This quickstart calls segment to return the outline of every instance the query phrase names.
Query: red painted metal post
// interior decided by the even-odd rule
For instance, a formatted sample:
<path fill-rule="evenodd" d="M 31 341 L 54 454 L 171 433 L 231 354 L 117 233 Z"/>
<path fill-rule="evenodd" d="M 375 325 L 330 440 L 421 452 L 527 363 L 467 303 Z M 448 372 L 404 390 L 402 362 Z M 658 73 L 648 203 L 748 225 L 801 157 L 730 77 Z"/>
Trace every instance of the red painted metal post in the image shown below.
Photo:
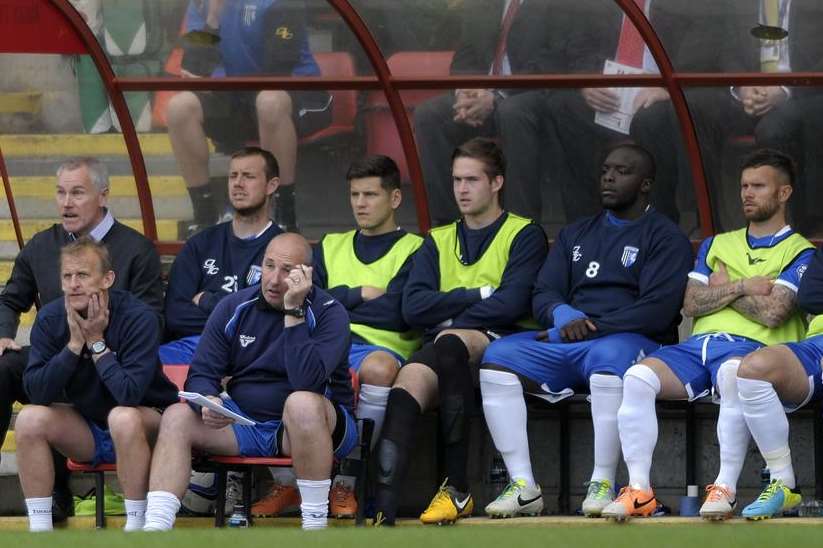
<path fill-rule="evenodd" d="M 658 35 L 641 9 L 633 0 L 614 0 L 634 25 L 644 40 L 656 63 L 666 84 L 675 111 L 680 122 L 681 132 L 685 142 L 692 170 L 701 226 L 704 236 L 714 235 L 714 224 L 712 218 L 708 187 L 703 166 L 702 157 L 694 125 L 685 96 L 682 89 L 675 78 L 673 66 Z"/>
<path fill-rule="evenodd" d="M 22 250 L 24 243 L 23 237 L 18 214 L 17 212 L 9 177 L 6 164 L 1 149 L 0 151 L 0 177 L 2 177 L 3 186 L 9 207 L 11 217 L 16 238 L 20 250 Z"/>
<path fill-rule="evenodd" d="M 157 240 L 155 216 L 147 174 L 141 148 L 135 127 L 122 92 L 118 85 L 116 76 L 104 52 L 79 13 L 75 10 L 68 0 L 49 0 L 63 15 L 73 28 L 85 46 L 99 72 L 121 126 L 136 184 L 136 188 L 141 211 L 144 233 L 146 237 L 153 241 Z"/>
<path fill-rule="evenodd" d="M 406 158 L 414 190 L 418 219 L 418 225 L 421 232 L 427 232 L 430 227 L 430 219 L 426 193 L 419 158 L 415 144 L 412 129 L 407 116 L 405 106 L 399 91 L 393 84 L 391 72 L 388 66 L 387 62 L 373 36 L 358 13 L 354 9 L 347 0 L 326 0 L 337 11 L 348 25 L 363 48 L 372 65 L 381 84 L 394 119 Z"/>

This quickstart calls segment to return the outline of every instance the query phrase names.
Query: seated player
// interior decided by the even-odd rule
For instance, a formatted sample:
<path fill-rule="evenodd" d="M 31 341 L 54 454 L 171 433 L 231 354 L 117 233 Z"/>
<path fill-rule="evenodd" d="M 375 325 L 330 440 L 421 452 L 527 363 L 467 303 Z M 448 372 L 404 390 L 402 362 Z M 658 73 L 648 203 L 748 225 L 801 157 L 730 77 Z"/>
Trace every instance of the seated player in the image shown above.
<path fill-rule="evenodd" d="M 801 503 L 801 495 L 796 490 L 796 482 L 789 445 L 789 424 L 785 413 L 794 411 L 821 397 L 821 360 L 823 356 L 823 308 L 823 251 L 817 250 L 803 276 L 797 296 L 798 306 L 806 313 L 814 315 L 804 341 L 760 349 L 744 358 L 737 372 L 737 385 L 743 417 L 771 475 L 770 483 L 757 499 L 742 510 L 742 516 L 753 520 L 771 518 Z"/>
<path fill-rule="evenodd" d="M 692 337 L 680 344 L 662 348 L 630 368 L 624 375 L 623 400 L 617 415 L 622 450 L 629 474 L 629 485 L 623 488 L 615 501 L 604 508 L 602 516 L 622 520 L 634 516 L 651 516 L 658 506 L 649 480 L 652 456 L 657 439 L 656 399 L 696 399 L 708 393 L 712 387 L 720 398 L 717 432 L 720 454 L 720 470 L 714 484 L 707 486 L 707 498 L 699 512 L 705 519 L 731 515 L 735 505 L 736 484 L 744 462 L 749 440 L 749 433 L 738 396 L 737 371 L 742 357 L 765 345 L 797 341 L 804 336 L 806 322 L 795 306 L 797 287 L 812 253 L 812 245 L 786 224 L 786 205 L 792 193 L 795 172 L 791 158 L 777 151 L 761 149 L 749 156 L 743 164 L 740 183 L 743 212 L 749 224 L 746 228 L 716 235 L 704 241 L 698 253 L 694 270 L 689 274 L 683 309 L 686 315 L 694 318 Z"/>
<path fill-rule="evenodd" d="M 345 309 L 327 293 L 312 286 L 311 248 L 302 236 L 282 233 L 269 243 L 262 262 L 262 285 L 247 288 L 222 300 L 209 319 L 191 365 L 185 390 L 201 393 L 221 405 L 256 422 L 255 426 L 240 425 L 209 409 L 181 403 L 171 406 L 164 414 L 153 458 L 144 531 L 170 530 L 189 481 L 192 450 L 213 454 L 255 457 L 291 456 L 300 493 L 303 529 L 317 529 L 326 527 L 332 460 L 345 457 L 357 443 L 357 428 L 352 416 L 353 394 L 348 370 L 349 324 Z M 221 379 L 231 376 L 226 389 L 229 397 L 221 399 Z"/>
<path fill-rule="evenodd" d="M 163 364 L 189 364 L 208 317 L 223 297 L 260 282 L 260 264 L 267 244 L 282 231 L 269 217 L 270 201 L 279 184 L 279 170 L 277 161 L 271 153 L 256 147 L 245 147 L 232 154 L 229 166 L 228 183 L 229 200 L 234 210 L 233 219 L 208 228 L 191 237 L 176 257 L 171 269 L 165 298 L 166 334 L 172 341 L 160 347 L 160 359 Z"/>
<path fill-rule="evenodd" d="M 352 334 L 352 344 L 349 353 L 349 367 L 358 373 L 360 389 L 356 410 L 357 417 L 374 421 L 373 444 L 379 438 L 390 388 L 402 363 L 420 346 L 420 333 L 409 329 L 402 316 L 401 307 L 402 292 L 411 268 L 411 255 L 421 246 L 422 238 L 406 232 L 397 225 L 394 213 L 402 201 L 400 172 L 390 157 L 376 155 L 354 162 L 347 172 L 352 209 L 358 229 L 324 236 L 314 255 L 314 285 L 325 289 L 348 310 Z M 354 477 L 337 475 L 330 496 L 330 515 L 337 517 L 354 517 L 358 506 L 352 489 Z M 299 501 L 295 488 L 276 481 L 270 495 L 254 505 L 253 512 L 257 515 L 275 515 Z"/>
<path fill-rule="evenodd" d="M 54 476 L 51 448 L 77 461 L 96 464 L 117 462 L 119 479 L 125 495 L 126 531 L 140 530 L 143 526 L 151 449 L 160 421 L 160 410 L 177 400 L 177 389 L 163 374 L 157 355 L 160 327 L 155 311 L 126 291 L 111 289 L 115 278 L 107 247 L 84 236 L 60 250 L 60 273 L 64 298 L 54 300 L 39 311 L 31 335 L 30 358 L 23 377 L 24 386 L 32 404 L 23 408 L 16 421 L 17 460 L 31 531 L 52 530 L 52 491 Z"/>
<path fill-rule="evenodd" d="M 690 242 L 672 221 L 651 207 L 650 200 L 655 173 L 654 160 L 646 150 L 635 145 L 620 145 L 609 151 L 601 170 L 601 200 L 603 213 L 577 222 L 561 230 L 537 279 L 532 300 L 534 318 L 548 331 L 519 333 L 493 342 L 485 352 L 479 378 L 488 429 L 506 464 L 512 482 L 485 510 L 492 518 L 539 514 L 543 508 L 541 491 L 534 478 L 530 460 L 524 391 L 554 403 L 579 391 L 590 391 L 594 436 L 594 468 L 582 508 L 585 516 L 597 516 L 614 498 L 615 476 L 620 454 L 616 415 L 622 399 L 623 375 L 632 364 L 664 343 L 676 343 L 682 298 L 693 257 Z"/>
<path fill-rule="evenodd" d="M 0 294 L 0 440 L 4 439 L 12 417 L 13 402 L 29 403 L 23 388 L 23 375 L 31 347 L 19 345 L 15 342 L 21 315 L 37 303 L 45 304 L 62 297 L 59 262 L 60 250 L 64 245 L 85 235 L 108 246 L 115 275 L 113 288 L 128 291 L 151 307 L 161 317 L 163 302 L 159 257 L 152 242 L 135 230 L 117 221 L 107 207 L 110 187 L 109 175 L 105 165 L 94 157 L 67 158 L 57 169 L 55 203 L 60 221 L 34 235 L 15 258 L 13 269 Z M 53 494 L 54 511 L 51 516 L 55 522 L 65 521 L 73 512 L 73 501 L 64 458 L 55 452 L 55 490 Z"/>
<path fill-rule="evenodd" d="M 396 517 L 400 486 L 408 466 L 421 413 L 438 408 L 440 427 L 444 442 L 446 480 L 420 518 L 423 523 L 450 523 L 472 514 L 473 504 L 466 471 L 469 447 L 469 418 L 475 398 L 471 367 L 477 365 L 490 341 L 519 329 L 518 324 L 528 318 L 532 284 L 545 257 L 547 244 L 542 229 L 531 221 L 502 210 L 499 196 L 504 183 L 505 160 L 499 147 L 488 139 L 476 138 L 458 147 L 451 156 L 454 196 L 463 217 L 458 221 L 432 230 L 415 256 L 403 297 L 403 314 L 410 326 L 425 329 L 428 341 L 402 367 L 390 392 L 383 431 L 377 450 L 376 523 L 392 525 Z"/>
<path fill-rule="evenodd" d="M 234 92 L 180 92 L 170 101 L 167 114 L 169 136 L 177 162 L 191 197 L 195 223 L 188 229 L 193 232 L 215 223 L 223 207 L 215 197 L 222 195 L 222 182 L 216 189 L 209 182 L 207 135 L 221 152 L 235 150 L 250 140 L 259 139 L 261 148 L 269 151 L 279 160 L 281 185 L 276 202 L 275 221 L 285 229 L 296 230 L 294 187 L 298 137 L 320 130 L 331 123 L 331 97 L 326 91 L 299 91 L 266 90 Z M 213 44 L 201 40 L 184 40 L 183 77 L 272 75 L 277 76 L 320 76 L 320 70 L 310 50 L 303 2 L 219 0 L 196 1 L 192 0 L 186 13 L 186 31 L 202 31 L 201 36 L 214 35 Z"/>

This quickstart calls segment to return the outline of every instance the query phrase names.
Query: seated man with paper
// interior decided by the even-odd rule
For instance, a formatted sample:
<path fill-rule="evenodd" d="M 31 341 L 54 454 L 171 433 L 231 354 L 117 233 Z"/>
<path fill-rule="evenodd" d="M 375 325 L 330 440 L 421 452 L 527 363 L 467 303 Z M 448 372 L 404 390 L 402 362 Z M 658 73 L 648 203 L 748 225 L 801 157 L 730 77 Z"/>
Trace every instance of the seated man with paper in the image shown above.
<path fill-rule="evenodd" d="M 222 299 L 209 318 L 191 365 L 185 391 L 198 393 L 218 405 L 204 408 L 193 403 L 173 405 L 164 413 L 151 467 L 145 530 L 155 531 L 171 529 L 189 480 L 192 451 L 252 457 L 292 456 L 302 502 L 301 507 L 303 529 L 317 529 L 326 527 L 332 460 L 345 457 L 357 443 L 357 431 L 352 413 L 353 395 L 348 369 L 349 325 L 347 310 L 327 293 L 312 286 L 312 253 L 307 241 L 298 234 L 281 234 L 270 241 L 262 261 L 262 285 L 247 288 Z M 224 408 L 249 419 L 253 424 L 240 423 L 225 415 Z M 229 377 L 226 397 L 220 398 L 222 378 Z"/>

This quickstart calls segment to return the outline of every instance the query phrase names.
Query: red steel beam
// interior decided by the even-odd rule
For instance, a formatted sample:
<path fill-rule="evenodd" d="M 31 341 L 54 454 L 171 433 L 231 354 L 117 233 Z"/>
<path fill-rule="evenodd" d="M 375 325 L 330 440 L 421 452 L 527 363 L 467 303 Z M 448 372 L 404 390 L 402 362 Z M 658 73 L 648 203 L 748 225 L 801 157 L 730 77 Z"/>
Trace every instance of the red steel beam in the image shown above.
<path fill-rule="evenodd" d="M 24 242 L 22 232 L 10 182 L 6 164 L 1 149 L 0 152 L 0 177 L 2 177 L 2 181 L 9 208 L 15 234 L 19 249 L 23 250 Z"/>
<path fill-rule="evenodd" d="M 659 69 L 664 80 L 674 108 L 680 123 L 681 134 L 684 139 L 692 170 L 694 187 L 696 195 L 701 227 L 704 236 L 712 235 L 715 231 L 711 213 L 711 208 L 708 187 L 703 166 L 702 157 L 694 125 L 683 90 L 675 79 L 673 66 L 658 35 L 640 7 L 632 0 L 614 0 L 639 32 L 653 57 Z"/>
<path fill-rule="evenodd" d="M 143 155 L 132 118 L 129 112 L 125 98 L 117 83 L 117 79 L 111 66 L 105 54 L 81 15 L 73 7 L 68 0 L 49 0 L 62 14 L 65 19 L 75 31 L 90 55 L 100 75 L 121 126 L 122 131 L 136 183 L 136 188 L 141 211 L 144 235 L 152 241 L 157 241 L 155 215 Z"/>

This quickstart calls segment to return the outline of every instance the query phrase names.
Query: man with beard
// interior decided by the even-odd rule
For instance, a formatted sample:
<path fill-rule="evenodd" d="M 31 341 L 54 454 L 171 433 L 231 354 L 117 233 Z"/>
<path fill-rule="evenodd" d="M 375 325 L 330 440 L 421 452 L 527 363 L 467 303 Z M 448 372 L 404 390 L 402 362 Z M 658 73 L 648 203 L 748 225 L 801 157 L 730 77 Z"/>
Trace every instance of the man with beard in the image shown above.
<path fill-rule="evenodd" d="M 269 218 L 269 203 L 279 184 L 279 169 L 277 161 L 270 152 L 256 147 L 245 147 L 231 155 L 228 179 L 228 195 L 235 214 L 232 220 L 208 228 L 190 238 L 177 256 L 171 269 L 165 301 L 166 327 L 167 340 L 173 341 L 159 347 L 161 362 L 165 364 L 189 364 L 209 315 L 222 298 L 239 290 L 259 283 L 261 274 L 260 265 L 265 248 L 271 239 L 283 231 Z"/>
<path fill-rule="evenodd" d="M 746 456 L 749 434 L 737 390 L 737 370 L 743 357 L 763 346 L 797 341 L 803 338 L 805 331 L 804 317 L 795 305 L 800 279 L 813 254 L 813 246 L 786 224 L 786 206 L 792 192 L 796 172 L 791 158 L 777 151 L 761 148 L 744 161 L 741 176 L 741 198 L 748 227 L 709 238 L 701 245 L 694 269 L 689 275 L 683 308 L 685 315 L 695 318 L 692 337 L 680 344 L 663 348 L 629 369 L 624 376 L 622 403 L 618 412 L 618 426 L 622 450 L 629 474 L 629 483 L 602 513 L 604 517 L 622 520 L 635 516 L 646 517 L 655 513 L 657 502 L 650 484 L 650 469 L 658 432 L 655 399 L 695 399 L 704 395 L 713 387 L 721 400 L 717 429 L 721 463 L 717 480 L 707 487 L 707 498 L 699 513 L 706 518 L 730 515 L 734 509 L 736 484 Z"/>
<path fill-rule="evenodd" d="M 512 482 L 485 510 L 492 518 L 537 514 L 543 509 L 543 497 L 531 470 L 524 391 L 553 403 L 581 391 L 590 393 L 594 440 L 594 467 L 582 509 L 587 516 L 594 517 L 614 498 L 615 476 L 620 454 L 616 415 L 622 399 L 622 376 L 631 365 L 664 344 L 676 343 L 680 308 L 693 255 L 689 241 L 674 223 L 649 205 L 655 177 L 655 161 L 645 149 L 635 145 L 619 145 L 610 151 L 601 167 L 601 202 L 604 210 L 598 215 L 575 222 L 560 232 L 537 278 L 532 298 L 533 316 L 546 331 L 518 333 L 492 343 L 485 353 L 479 376 L 485 416 L 493 440 L 504 460 Z"/>

